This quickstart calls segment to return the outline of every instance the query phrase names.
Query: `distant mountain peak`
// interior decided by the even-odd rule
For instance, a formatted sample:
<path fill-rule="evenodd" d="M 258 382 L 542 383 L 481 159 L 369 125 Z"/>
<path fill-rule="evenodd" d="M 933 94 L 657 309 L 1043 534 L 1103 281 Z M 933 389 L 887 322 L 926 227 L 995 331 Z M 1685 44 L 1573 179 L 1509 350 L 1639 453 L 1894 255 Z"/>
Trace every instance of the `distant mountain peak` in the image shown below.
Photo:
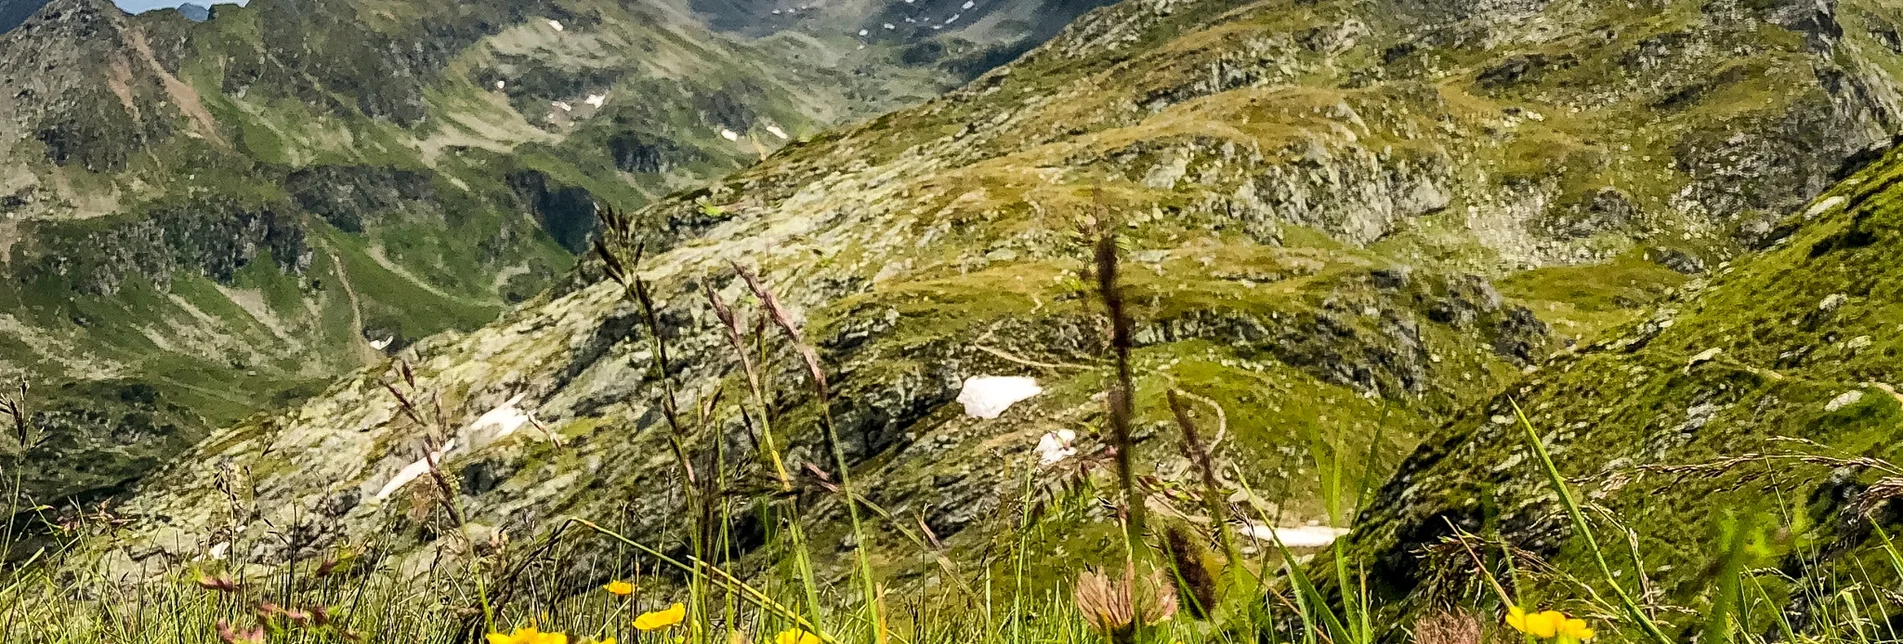
<path fill-rule="evenodd" d="M 79 35 L 87 35 L 94 25 L 102 21 L 108 21 L 123 16 L 124 12 L 109 0 L 0 0 L 0 4 L 17 2 L 23 5 L 35 5 L 33 11 L 14 26 L 35 30 L 39 30 L 55 26 L 59 29 L 80 31 Z"/>
<path fill-rule="evenodd" d="M 190 3 L 186 3 L 177 7 L 177 11 L 184 15 L 187 19 L 196 22 L 205 22 L 211 18 L 211 10 L 208 6 Z"/>

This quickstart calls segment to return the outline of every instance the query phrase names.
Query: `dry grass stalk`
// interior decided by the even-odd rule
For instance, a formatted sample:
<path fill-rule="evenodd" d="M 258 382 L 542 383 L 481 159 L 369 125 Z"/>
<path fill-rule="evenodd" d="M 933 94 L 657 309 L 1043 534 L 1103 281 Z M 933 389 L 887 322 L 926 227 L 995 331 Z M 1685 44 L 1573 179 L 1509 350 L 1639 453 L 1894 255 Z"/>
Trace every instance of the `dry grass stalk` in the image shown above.
<path fill-rule="evenodd" d="M 814 348 L 805 341 L 799 328 L 771 290 L 751 271 L 734 262 L 732 267 L 761 302 L 771 319 L 785 334 L 800 357 L 813 381 L 817 396 L 822 430 L 839 475 L 839 489 L 843 490 L 845 505 L 858 546 L 855 551 L 871 626 L 874 630 L 875 641 L 884 644 L 889 634 L 885 617 L 888 613 L 884 607 L 883 593 L 878 590 L 880 586 L 867 554 L 870 547 L 859 513 L 860 501 L 852 483 L 851 472 L 831 414 L 829 385 Z"/>
<path fill-rule="evenodd" d="M 1903 478 L 1889 477 L 1877 480 L 1855 498 L 1853 510 L 1856 517 L 1863 520 L 1869 520 L 1889 501 L 1903 496 Z"/>
<path fill-rule="evenodd" d="M 442 446 L 435 436 L 425 436 L 423 456 L 427 465 L 429 477 L 437 493 L 437 501 L 448 515 L 457 535 L 465 535 L 463 530 L 465 523 L 462 513 L 455 503 L 456 487 L 442 471 L 437 454 Z M 449 433 L 449 425 L 445 419 L 440 399 L 436 400 L 434 422 L 425 419 L 420 409 L 411 398 L 392 383 L 384 382 L 384 388 L 395 397 L 403 414 L 425 428 L 433 427 L 445 435 Z M 399 375 L 408 388 L 413 391 L 417 388 L 414 373 L 407 361 L 398 360 L 397 365 Z"/>
<path fill-rule="evenodd" d="M 759 429 L 759 441 L 764 443 L 764 452 L 768 457 L 781 492 L 790 492 L 793 488 L 792 480 L 781 458 L 769 425 L 763 416 L 767 411 L 763 384 L 746 342 L 746 335 L 733 310 L 711 285 L 704 285 L 704 290 L 729 343 L 740 362 L 744 376 L 755 403 L 763 417 Z M 754 424 L 743 411 L 742 418 L 752 433 Z"/>
<path fill-rule="evenodd" d="M 1188 406 L 1182 401 L 1189 394 L 1172 389 L 1168 393 L 1168 400 L 1175 419 L 1184 436 L 1182 447 L 1183 454 L 1197 468 L 1202 484 L 1205 509 L 1212 524 L 1222 526 L 1230 517 L 1222 486 L 1218 478 L 1210 448 L 1202 442 L 1200 433 L 1189 413 Z M 1228 531 L 1219 529 L 1218 534 L 1226 556 L 1232 561 L 1240 561 L 1240 553 Z M 1218 414 L 1222 411 L 1219 406 L 1215 406 Z M 1204 400 L 1214 407 L 1213 401 Z"/>
<path fill-rule="evenodd" d="M 802 333 L 773 293 L 753 272 L 737 263 L 733 263 L 732 267 L 760 300 L 775 324 L 785 332 L 814 382 L 819 396 L 822 412 L 828 416 L 827 422 L 830 427 L 829 410 L 829 386 L 814 349 L 804 341 Z"/>
<path fill-rule="evenodd" d="M 9 416 L 12 420 L 13 430 L 20 447 L 24 449 L 32 447 L 31 438 L 31 422 L 29 413 L 25 410 L 25 402 L 29 387 L 24 381 L 19 384 L 19 392 L 17 396 L 0 396 L 0 413 Z"/>

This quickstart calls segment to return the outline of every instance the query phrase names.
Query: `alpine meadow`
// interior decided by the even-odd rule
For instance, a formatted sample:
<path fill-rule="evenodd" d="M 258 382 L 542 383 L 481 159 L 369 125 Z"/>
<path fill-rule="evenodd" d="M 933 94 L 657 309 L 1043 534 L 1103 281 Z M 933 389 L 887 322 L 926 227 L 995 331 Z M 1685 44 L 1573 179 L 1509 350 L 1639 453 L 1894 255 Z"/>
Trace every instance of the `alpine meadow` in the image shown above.
<path fill-rule="evenodd" d="M 237 3 L 0 0 L 0 509 L 0 642 L 73 644 L 1903 644 L 1903 3 L 1898 0 L 253 0 Z"/>

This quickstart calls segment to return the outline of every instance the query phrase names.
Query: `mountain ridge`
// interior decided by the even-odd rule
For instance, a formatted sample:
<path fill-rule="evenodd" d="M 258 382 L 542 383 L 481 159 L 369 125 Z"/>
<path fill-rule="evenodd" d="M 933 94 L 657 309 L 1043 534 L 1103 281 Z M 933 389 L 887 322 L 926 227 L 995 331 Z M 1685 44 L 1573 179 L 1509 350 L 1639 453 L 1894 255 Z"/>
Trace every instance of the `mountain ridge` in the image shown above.
<path fill-rule="evenodd" d="M 1842 2 L 1819 14 L 1811 3 L 1555 2 L 1421 8 L 1382 2 L 1182 2 L 1135 0 L 1087 14 L 1034 52 L 930 103 L 817 136 L 723 180 L 629 213 L 606 231 L 605 246 L 648 283 L 672 362 L 660 375 L 638 306 L 593 263 L 492 327 L 430 338 L 399 353 L 411 396 L 445 395 L 447 428 L 405 422 L 386 385 L 396 364 L 359 372 L 294 410 L 226 428 L 146 484 L 124 507 L 142 517 L 101 565 L 119 576 L 231 543 L 230 565 L 255 570 L 372 536 L 407 569 L 425 566 L 442 525 L 372 501 L 430 439 L 460 438 L 445 467 L 475 477 L 456 497 L 477 532 L 531 534 L 562 515 L 612 519 L 636 539 L 659 538 L 678 509 L 657 399 L 664 381 L 688 401 L 742 390 L 706 294 L 755 310 L 730 261 L 756 271 L 801 324 L 826 365 L 840 441 L 870 499 L 900 516 L 918 515 L 958 559 L 993 544 L 997 509 L 1024 492 L 1015 482 L 1040 434 L 1075 428 L 1081 453 L 1101 454 L 1106 342 L 1081 271 L 1091 265 L 1083 236 L 1107 215 L 1120 222 L 1136 333 L 1142 454 L 1163 486 L 1190 472 L 1169 444 L 1162 392 L 1177 387 L 1220 405 L 1231 440 L 1220 461 L 1290 498 L 1257 509 L 1293 521 L 1325 519 L 1315 472 L 1333 455 L 1373 456 L 1367 474 L 1381 478 L 1441 424 L 1490 399 L 1558 346 L 1589 343 L 1701 274 L 1783 234 L 1782 213 L 1816 196 L 1848 159 L 1895 134 L 1898 55 L 1874 35 L 1900 18 L 1881 3 Z M 789 463 L 822 463 L 814 406 L 791 348 L 773 343 L 768 374 Z M 997 422 L 965 417 L 954 403 L 965 377 L 1033 374 L 1046 391 Z M 1109 516 L 1092 505 L 1049 519 L 1080 537 L 1037 542 L 1033 578 L 1088 563 Z M 561 444 L 523 436 L 493 443 L 465 423 L 508 404 L 535 415 Z M 894 539 L 867 544 L 902 580 L 923 580 L 940 564 Z M 691 446 L 752 450 L 747 429 L 730 406 Z M 302 525 L 309 524 L 309 552 L 290 552 L 258 537 L 270 526 Z M 812 512 L 814 544 L 844 543 L 835 503 Z M 225 515 L 215 490 L 242 479 L 249 509 Z M 1060 482 L 1037 477 L 1038 494 L 1060 495 Z M 1047 477 L 1092 471 L 1083 458 Z M 561 583 L 592 588 L 583 569 Z M 761 474 L 738 466 L 735 481 Z"/>
<path fill-rule="evenodd" d="M 328 380 L 441 330 L 474 328 L 553 283 L 589 244 L 596 203 L 628 209 L 752 163 L 768 151 L 838 120 L 932 95 L 952 74 L 928 65 L 903 66 L 887 47 L 860 49 L 847 38 L 785 33 L 749 39 L 713 35 L 690 12 L 669 2 L 519 1 L 389 3 L 270 0 L 219 7 L 213 20 L 197 24 L 170 10 L 131 16 L 100 0 L 56 0 L 0 40 L 0 94 L 0 304 L 7 306 L 0 323 L 0 377 L 38 384 L 28 406 L 49 426 L 65 414 L 125 419 L 177 407 L 176 439 L 115 446 L 73 436 L 89 449 L 62 457 L 135 460 L 173 452 L 215 427 L 311 393 Z M 49 498 L 117 488 L 70 484 L 50 470 L 28 488 Z M 144 392 L 126 407 L 114 396 L 66 395 L 98 387 L 128 387 Z"/>

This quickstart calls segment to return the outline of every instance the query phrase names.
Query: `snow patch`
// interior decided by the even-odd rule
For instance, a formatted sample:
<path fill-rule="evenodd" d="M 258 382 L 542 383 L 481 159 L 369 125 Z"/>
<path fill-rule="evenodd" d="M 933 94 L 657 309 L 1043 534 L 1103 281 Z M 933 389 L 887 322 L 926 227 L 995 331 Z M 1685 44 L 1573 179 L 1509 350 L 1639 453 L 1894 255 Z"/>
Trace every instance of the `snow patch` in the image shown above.
<path fill-rule="evenodd" d="M 1842 196 L 1833 196 L 1818 202 L 1804 213 L 1803 218 L 1810 219 L 1818 217 L 1848 200 Z"/>
<path fill-rule="evenodd" d="M 383 501 L 409 483 L 421 477 L 430 471 L 430 460 L 440 463 L 443 456 L 456 445 L 452 439 L 428 458 L 418 460 L 404 467 L 374 496 L 377 501 Z"/>
<path fill-rule="evenodd" d="M 1062 429 L 1055 432 L 1046 433 L 1040 440 L 1036 448 L 1040 458 L 1040 465 L 1049 466 L 1074 456 L 1077 452 L 1073 445 L 1076 438 L 1075 432 L 1068 429 Z"/>
<path fill-rule="evenodd" d="M 514 433 L 523 426 L 532 422 L 531 418 L 516 406 L 525 398 L 527 394 L 518 394 L 503 404 L 477 418 L 469 427 L 470 432 L 478 432 L 487 427 L 494 426 L 496 430 L 490 440 L 500 439 Z"/>
<path fill-rule="evenodd" d="M 1273 542 L 1279 537 L 1282 544 L 1289 548 L 1318 548 L 1328 546 L 1342 536 L 1348 534 L 1350 530 L 1325 526 L 1275 527 L 1251 523 L 1243 526 L 1238 530 L 1242 535 L 1254 539 Z"/>
<path fill-rule="evenodd" d="M 440 465 L 445 458 L 460 447 L 479 448 L 516 433 L 520 428 L 534 422 L 529 414 L 518 407 L 528 394 L 519 394 L 477 418 L 461 432 L 462 444 L 455 437 L 447 441 L 427 458 L 420 459 L 407 465 L 382 487 L 375 497 L 377 501 L 385 500 L 408 484 L 429 473 L 432 459 Z"/>
<path fill-rule="evenodd" d="M 957 401 L 962 404 L 968 416 L 986 419 L 996 419 L 1014 404 L 1042 393 L 1042 389 L 1034 378 L 1018 377 L 977 376 L 966 379 Z"/>

